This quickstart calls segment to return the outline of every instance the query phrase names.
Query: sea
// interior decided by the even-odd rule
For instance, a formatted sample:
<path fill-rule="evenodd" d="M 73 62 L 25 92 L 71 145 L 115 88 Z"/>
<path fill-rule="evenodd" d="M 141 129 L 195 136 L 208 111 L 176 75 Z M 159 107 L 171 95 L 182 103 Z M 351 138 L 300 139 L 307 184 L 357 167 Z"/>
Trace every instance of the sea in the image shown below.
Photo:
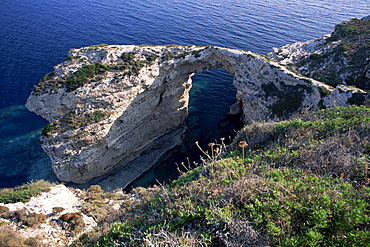
<path fill-rule="evenodd" d="M 34 85 L 47 73 L 53 71 L 53 67 L 63 61 L 70 49 L 99 44 L 141 44 L 162 45 L 167 44 L 219 46 L 247 50 L 263 54 L 270 52 L 273 47 L 279 47 L 289 43 L 311 40 L 332 32 L 336 24 L 355 18 L 360 18 L 370 15 L 370 0 L 257 0 L 253 1 L 237 0 L 99 0 L 0 0 L 0 187 L 12 187 L 38 179 L 58 181 L 51 168 L 50 158 L 41 149 L 40 132 L 47 122 L 40 117 L 28 111 L 24 105 Z M 200 140 L 204 143 L 237 132 L 238 124 L 229 129 L 230 133 L 221 133 L 232 120 L 225 120 L 226 111 L 235 101 L 236 90 L 232 85 L 233 77 L 221 69 L 197 74 L 193 77 L 188 124 L 189 133 L 188 140 Z M 169 165 L 173 171 L 180 161 L 165 162 L 156 170 L 149 172 L 150 176 L 132 186 L 139 186 L 176 177 L 176 174 L 167 174 Z M 178 157 L 189 157 L 182 147 L 182 155 L 171 155 Z"/>

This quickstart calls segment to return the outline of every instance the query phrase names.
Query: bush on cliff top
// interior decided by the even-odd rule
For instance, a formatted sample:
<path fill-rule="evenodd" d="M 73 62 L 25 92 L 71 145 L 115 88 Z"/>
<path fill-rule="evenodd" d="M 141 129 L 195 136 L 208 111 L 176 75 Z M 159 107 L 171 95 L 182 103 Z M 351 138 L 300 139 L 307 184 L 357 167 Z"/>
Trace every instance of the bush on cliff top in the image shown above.
<path fill-rule="evenodd" d="M 39 194 L 44 191 L 48 191 L 50 187 L 54 185 L 44 180 L 38 180 L 38 181 L 30 183 L 25 184 L 14 188 L 10 188 L 0 189 L 0 203 L 6 203 L 27 202 L 31 197 Z"/>
<path fill-rule="evenodd" d="M 146 59 L 140 60 L 136 59 L 134 53 L 124 53 L 120 56 L 123 62 L 112 64 L 106 64 L 98 63 L 86 65 L 82 67 L 69 76 L 65 79 L 58 78 L 54 78 L 55 71 L 51 72 L 44 76 L 34 88 L 34 93 L 39 94 L 48 93 L 53 93 L 60 88 L 65 87 L 67 90 L 67 92 L 72 92 L 76 90 L 76 89 L 85 85 L 92 81 L 98 80 L 104 78 L 105 72 L 110 71 L 115 71 L 119 70 L 123 71 L 128 75 L 137 75 L 142 68 L 146 65 L 150 65 L 157 59 L 158 55 L 154 54 L 150 54 L 146 55 Z M 75 59 L 80 58 L 80 56 L 69 56 L 64 60 L 67 61 Z M 105 44 L 101 44 L 103 45 L 90 46 L 90 48 L 94 48 L 106 46 Z"/>
<path fill-rule="evenodd" d="M 88 82 L 88 80 L 95 76 L 103 73 L 108 70 L 109 70 L 109 66 L 108 65 L 104 65 L 100 63 L 95 63 L 97 64 L 86 65 L 81 68 L 74 73 L 67 79 L 66 78 L 65 84 L 68 92 L 74 91 L 76 89 L 84 85 Z"/>
<path fill-rule="evenodd" d="M 71 130 L 76 130 L 99 122 L 107 118 L 111 115 L 111 111 L 104 111 L 98 110 L 93 112 L 79 113 L 75 113 L 71 112 L 67 114 L 61 119 L 53 122 L 46 125 L 42 131 L 42 136 L 50 136 L 55 133 L 60 132 Z"/>
<path fill-rule="evenodd" d="M 370 129 L 370 109 L 352 106 L 347 108 L 334 108 L 304 115 L 291 120 L 278 123 L 257 123 L 247 126 L 240 131 L 226 158 L 224 152 L 225 147 L 224 143 L 210 145 L 209 159 L 195 169 L 185 172 L 178 180 L 167 186 L 157 186 L 149 189 L 135 188 L 132 192 L 137 199 L 125 201 L 123 207 L 125 212 L 108 233 L 103 234 L 93 246 L 263 246 L 365 246 L 370 240 L 370 198 L 369 177 L 370 147 L 369 143 Z M 82 242 L 76 242 L 75 246 L 86 245 L 86 234 Z"/>
<path fill-rule="evenodd" d="M 348 85 L 353 85 L 361 89 L 370 90 L 370 81 L 366 75 L 367 71 L 368 59 L 370 55 L 370 20 L 360 20 L 355 18 L 344 22 L 335 26 L 335 29 L 326 41 L 333 49 L 323 53 L 314 53 L 307 57 L 302 57 L 295 65 L 301 73 L 335 87 L 336 86 L 344 81 Z"/>

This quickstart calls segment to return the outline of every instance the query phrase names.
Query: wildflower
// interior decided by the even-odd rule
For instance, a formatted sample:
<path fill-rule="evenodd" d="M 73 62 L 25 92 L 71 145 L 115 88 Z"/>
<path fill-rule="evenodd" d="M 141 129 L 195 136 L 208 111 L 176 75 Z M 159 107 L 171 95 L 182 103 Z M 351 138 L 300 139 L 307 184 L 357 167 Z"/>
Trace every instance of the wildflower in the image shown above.
<path fill-rule="evenodd" d="M 239 143 L 239 147 L 242 147 L 243 149 L 247 147 L 248 145 L 246 141 L 240 141 Z"/>
<path fill-rule="evenodd" d="M 244 165 L 244 157 L 245 155 L 244 154 L 245 150 L 244 150 L 248 145 L 246 141 L 240 141 L 239 143 L 239 147 L 241 147 L 243 152 L 242 155 L 242 165 Z"/>

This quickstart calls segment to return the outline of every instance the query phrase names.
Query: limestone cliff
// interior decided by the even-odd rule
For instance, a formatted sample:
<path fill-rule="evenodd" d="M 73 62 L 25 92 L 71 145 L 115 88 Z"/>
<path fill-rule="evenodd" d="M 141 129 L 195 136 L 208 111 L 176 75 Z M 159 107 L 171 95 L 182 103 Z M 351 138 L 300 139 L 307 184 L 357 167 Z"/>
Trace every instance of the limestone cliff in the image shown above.
<path fill-rule="evenodd" d="M 291 66 L 299 72 L 305 75 L 321 81 L 334 87 L 340 84 L 356 86 L 358 88 L 370 90 L 370 66 L 369 62 L 370 50 L 370 20 L 364 17 L 362 20 L 354 19 L 344 22 L 335 26 L 335 30 L 330 34 L 317 39 L 305 42 L 300 42 L 284 46 L 280 48 L 275 48 L 270 57 L 284 64 Z"/>
<path fill-rule="evenodd" d="M 85 183 L 93 178 L 121 170 L 121 187 L 131 182 L 146 170 L 150 168 L 161 155 L 181 142 L 181 136 L 185 129 L 184 122 L 187 117 L 189 96 L 192 75 L 205 70 L 223 68 L 235 77 L 233 83 L 237 90 L 236 100 L 241 107 L 244 123 L 273 119 L 280 119 L 295 113 L 332 104 L 336 97 L 330 94 L 333 88 L 318 81 L 295 74 L 276 62 L 271 61 L 260 55 L 247 51 L 215 47 L 183 46 L 165 46 L 101 45 L 71 50 L 65 61 L 55 67 L 55 71 L 45 76 L 35 88 L 27 102 L 26 107 L 51 122 L 43 131 L 42 146 L 53 162 L 53 168 L 58 178 L 63 181 L 71 181 L 75 183 Z M 345 97 L 340 104 L 349 104 Z"/>

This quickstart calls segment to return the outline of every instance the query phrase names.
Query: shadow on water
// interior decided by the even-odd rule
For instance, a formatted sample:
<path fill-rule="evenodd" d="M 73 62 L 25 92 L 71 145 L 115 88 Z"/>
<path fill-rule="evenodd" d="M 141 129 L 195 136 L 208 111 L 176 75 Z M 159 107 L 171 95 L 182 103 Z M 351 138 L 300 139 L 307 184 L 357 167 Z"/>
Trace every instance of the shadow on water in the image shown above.
<path fill-rule="evenodd" d="M 199 162 L 199 158 L 202 153 L 194 143 L 198 141 L 203 150 L 207 150 L 209 142 L 216 142 L 220 143 L 220 138 L 224 138 L 229 141 L 243 125 L 241 121 L 241 115 L 232 115 L 228 114 L 229 107 L 236 102 L 236 88 L 232 85 L 233 77 L 221 68 L 217 70 L 210 70 L 195 74 L 192 79 L 193 81 L 192 88 L 190 92 L 189 113 L 186 124 L 187 128 L 183 143 L 174 149 L 169 151 L 148 171 L 126 188 L 128 190 L 140 186 L 145 187 L 160 183 L 167 183 L 177 178 L 179 174 L 177 167 L 181 168 L 182 161 L 186 167 L 192 166 L 193 162 Z"/>

